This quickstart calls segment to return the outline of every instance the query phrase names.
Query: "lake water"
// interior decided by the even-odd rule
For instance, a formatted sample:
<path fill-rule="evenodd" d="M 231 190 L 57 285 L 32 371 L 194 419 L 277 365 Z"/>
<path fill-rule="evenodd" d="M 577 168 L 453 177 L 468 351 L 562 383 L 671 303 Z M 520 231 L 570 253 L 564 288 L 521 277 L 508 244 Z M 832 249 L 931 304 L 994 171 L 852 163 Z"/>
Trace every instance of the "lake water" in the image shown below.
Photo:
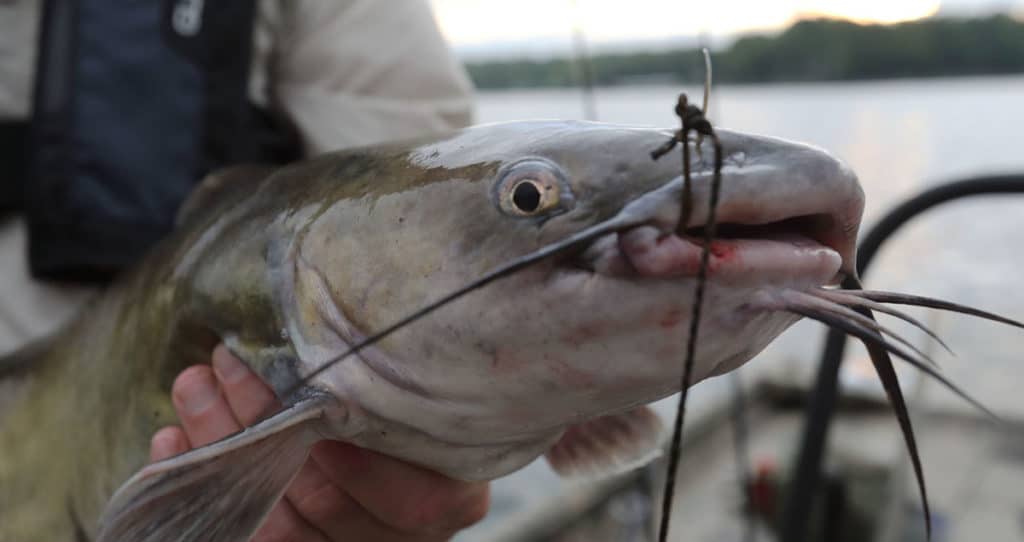
<path fill-rule="evenodd" d="M 983 174 L 1024 172 L 1024 76 L 1007 77 L 917 80 L 877 82 L 718 87 L 713 95 L 710 118 L 717 126 L 804 141 L 827 149 L 848 162 L 858 174 L 868 196 L 864 222 L 869 225 L 895 204 L 932 185 Z M 927 295 L 964 303 L 1024 319 L 1024 289 L 1019 278 L 1024 266 L 1024 198 L 1015 196 L 977 198 L 945 205 L 917 218 L 886 244 L 866 277 L 866 287 Z M 1024 332 L 953 315 L 938 319 L 924 312 L 910 312 L 937 327 L 959 357 L 936 352 L 936 358 L 951 379 L 1004 415 L 1024 420 L 1024 405 L 1018 385 L 1024 384 Z M 665 86 L 597 88 L 596 107 L 600 121 L 676 127 L 673 105 L 680 90 L 698 98 L 702 89 Z M 572 89 L 489 92 L 479 95 L 478 122 L 547 118 L 575 119 L 584 116 L 579 91 Z M 763 354 L 741 370 L 748 379 L 767 376 L 808 382 L 821 351 L 822 328 L 811 322 L 802 322 L 786 333 Z M 486 531 L 500 521 L 501 512 L 523 506 L 540 494 L 553 494 L 558 483 L 544 465 L 537 464 L 495 485 L 495 513 L 484 525 L 459 537 L 459 541 L 486 538 Z M 859 347 L 850 349 L 845 382 L 856 387 L 875 386 L 870 369 L 865 370 L 865 355 Z M 692 409 L 712 409 L 728 388 L 721 378 L 696 386 Z M 930 390 L 925 404 L 942 408 L 962 408 L 962 403 L 945 390 Z M 666 417 L 675 406 L 671 399 L 658 405 Z M 894 323 L 893 327 L 919 340 L 920 334 Z"/>

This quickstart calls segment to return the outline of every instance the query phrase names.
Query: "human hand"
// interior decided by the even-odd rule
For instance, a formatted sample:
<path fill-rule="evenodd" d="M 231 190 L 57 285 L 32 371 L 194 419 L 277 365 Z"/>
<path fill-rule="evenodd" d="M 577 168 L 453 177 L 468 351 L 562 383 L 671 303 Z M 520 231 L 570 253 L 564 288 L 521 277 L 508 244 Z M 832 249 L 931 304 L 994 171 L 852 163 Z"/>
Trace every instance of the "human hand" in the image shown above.
<path fill-rule="evenodd" d="M 404 541 L 430 542 L 448 540 L 459 530 L 483 519 L 489 504 L 489 485 L 484 482 L 462 482 L 375 452 L 337 441 L 321 441 L 314 446 L 309 458 L 252 540 L 261 542 L 293 540 L 324 542 L 345 540 Z M 277 401 L 271 389 L 223 346 L 214 349 L 212 366 L 192 366 L 179 374 L 173 385 L 172 399 L 182 425 L 162 428 L 152 437 L 150 455 L 153 461 L 161 460 L 226 437 L 257 421 L 259 416 L 276 405 Z"/>

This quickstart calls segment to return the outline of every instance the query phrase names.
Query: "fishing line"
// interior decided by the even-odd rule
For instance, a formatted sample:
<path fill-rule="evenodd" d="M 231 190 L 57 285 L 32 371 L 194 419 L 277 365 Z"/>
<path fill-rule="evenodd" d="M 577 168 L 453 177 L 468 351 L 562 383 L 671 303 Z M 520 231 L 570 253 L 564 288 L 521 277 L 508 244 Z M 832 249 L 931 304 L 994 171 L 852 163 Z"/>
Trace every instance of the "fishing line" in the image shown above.
<path fill-rule="evenodd" d="M 630 216 L 628 213 L 601 223 L 513 260 L 491 271 L 463 287 L 440 298 L 360 341 L 341 354 L 325 361 L 285 390 L 281 395 L 287 397 L 338 362 L 382 340 L 393 333 L 447 304 L 490 283 L 513 274 L 522 269 L 606 234 L 619 231 L 644 222 L 647 218 Z M 710 123 L 705 118 L 710 91 L 710 56 L 708 50 L 704 48 L 705 65 L 708 70 L 704 90 L 703 111 L 688 103 L 685 94 L 680 96 L 676 111 L 682 121 L 682 129 L 663 145 L 650 153 L 654 161 L 669 152 L 692 131 L 700 138 L 711 137 L 715 150 L 715 175 L 712 186 L 712 207 L 709 222 L 710 230 L 705 231 L 705 246 L 701 264 L 702 274 L 706 275 L 709 242 L 713 236 L 715 208 L 717 204 L 722 158 L 721 144 Z M 682 213 L 677 228 L 679 234 L 684 235 L 692 204 L 692 192 L 689 164 L 689 146 L 684 143 Z M 703 296 L 703 280 L 699 280 L 699 295 Z"/>
<path fill-rule="evenodd" d="M 694 300 L 686 346 L 685 362 L 680 385 L 681 391 L 676 414 L 664 488 L 658 541 L 663 542 L 667 540 L 675 483 L 681 451 L 681 441 L 688 389 L 691 385 L 697 339 L 707 279 L 711 245 L 716 233 L 716 215 L 720 191 L 723 154 L 720 140 L 701 109 L 689 103 L 685 94 L 680 94 L 675 111 L 681 121 L 681 129 L 666 143 L 651 153 L 652 158 L 656 160 L 668 153 L 678 144 L 682 145 L 684 182 L 681 203 L 681 214 L 677 229 L 680 235 L 684 235 L 692 208 L 692 183 L 689 161 L 689 132 L 709 138 L 714 146 L 714 172 L 710 191 L 708 215 L 703 231 L 703 242 L 700 264 L 697 273 Z"/>
<path fill-rule="evenodd" d="M 339 355 L 325 361 L 285 390 L 280 396 L 287 398 L 313 379 L 337 363 L 384 339 L 393 333 L 451 302 L 456 300 L 497 280 L 504 278 L 541 261 L 572 249 L 584 243 L 590 242 L 604 235 L 636 226 L 649 220 L 642 213 L 630 212 L 628 206 L 619 215 L 543 247 L 535 251 L 511 260 L 471 282 L 459 289 L 449 293 L 411 313 L 381 330 L 366 337 Z"/>

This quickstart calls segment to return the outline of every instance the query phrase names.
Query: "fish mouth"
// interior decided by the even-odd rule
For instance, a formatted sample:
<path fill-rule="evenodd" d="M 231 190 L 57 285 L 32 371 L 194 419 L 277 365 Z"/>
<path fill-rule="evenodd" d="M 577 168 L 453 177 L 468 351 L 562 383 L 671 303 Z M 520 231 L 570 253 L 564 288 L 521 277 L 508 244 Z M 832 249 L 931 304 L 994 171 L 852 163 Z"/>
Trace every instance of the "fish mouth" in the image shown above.
<path fill-rule="evenodd" d="M 721 192 L 716 214 L 716 230 L 709 248 L 708 277 L 727 282 L 836 285 L 847 275 L 855 276 L 856 240 L 864 203 L 863 191 L 851 169 L 822 149 L 780 140 L 726 133 L 723 139 L 734 148 L 721 171 Z M 679 226 L 684 179 L 678 175 L 632 201 L 616 216 L 622 226 L 597 238 L 577 255 L 575 264 L 597 274 L 614 277 L 666 279 L 695 276 L 699 269 L 705 242 L 712 171 L 705 163 L 698 165 L 692 177 L 693 208 L 684 227 Z"/>
<path fill-rule="evenodd" d="M 822 285 L 839 283 L 843 276 L 844 259 L 840 247 L 829 245 L 827 241 L 834 218 L 826 214 L 812 214 L 793 217 L 763 224 L 747 224 L 729 221 L 727 217 L 717 224 L 715 235 L 710 245 L 708 269 L 709 278 L 734 282 L 810 281 Z M 610 233 L 596 240 L 578 257 L 578 265 L 597 274 L 621 278 L 636 277 L 666 279 L 697 276 L 705 241 L 705 226 L 689 227 L 682 234 L 650 224 L 644 224 L 619 232 Z"/>

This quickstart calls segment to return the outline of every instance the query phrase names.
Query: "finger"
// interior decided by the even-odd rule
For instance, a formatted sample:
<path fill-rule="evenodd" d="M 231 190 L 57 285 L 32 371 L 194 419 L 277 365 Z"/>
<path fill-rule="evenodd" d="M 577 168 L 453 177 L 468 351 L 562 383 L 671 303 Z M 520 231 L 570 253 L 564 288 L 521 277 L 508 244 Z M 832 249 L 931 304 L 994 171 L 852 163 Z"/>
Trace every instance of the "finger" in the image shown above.
<path fill-rule="evenodd" d="M 175 381 L 172 390 L 172 399 L 185 432 L 192 447 L 198 447 L 220 439 L 239 431 L 241 427 L 234 417 L 218 386 L 216 378 L 209 366 L 191 366 L 181 373 Z"/>
<path fill-rule="evenodd" d="M 291 542 L 295 541 L 310 542 L 330 542 L 329 538 L 307 522 L 295 511 L 287 501 L 282 500 L 273 508 L 261 526 L 251 540 L 255 542 Z"/>
<path fill-rule="evenodd" d="M 351 496 L 375 518 L 403 533 L 416 534 L 449 534 L 475 523 L 485 516 L 489 503 L 489 485 L 484 482 L 462 482 L 381 454 L 338 441 L 323 441 L 314 446 L 311 456 L 326 477 Z"/>
<path fill-rule="evenodd" d="M 235 418 L 244 426 L 252 425 L 269 412 L 277 402 L 273 391 L 261 380 L 257 374 L 250 370 L 221 343 L 213 350 L 212 363 L 213 369 Z"/>
<path fill-rule="evenodd" d="M 175 426 L 169 426 L 161 429 L 156 432 L 151 439 L 150 456 L 150 462 L 160 461 L 188 451 L 190 447 L 188 439 L 182 428 Z"/>
<path fill-rule="evenodd" d="M 303 468 L 293 481 L 286 494 L 287 500 L 295 511 L 312 526 L 324 534 L 331 540 L 371 540 L 383 542 L 427 542 L 448 540 L 450 533 L 432 534 L 425 535 L 407 533 L 385 524 L 371 514 L 327 477 L 314 461 L 309 461 Z"/>

